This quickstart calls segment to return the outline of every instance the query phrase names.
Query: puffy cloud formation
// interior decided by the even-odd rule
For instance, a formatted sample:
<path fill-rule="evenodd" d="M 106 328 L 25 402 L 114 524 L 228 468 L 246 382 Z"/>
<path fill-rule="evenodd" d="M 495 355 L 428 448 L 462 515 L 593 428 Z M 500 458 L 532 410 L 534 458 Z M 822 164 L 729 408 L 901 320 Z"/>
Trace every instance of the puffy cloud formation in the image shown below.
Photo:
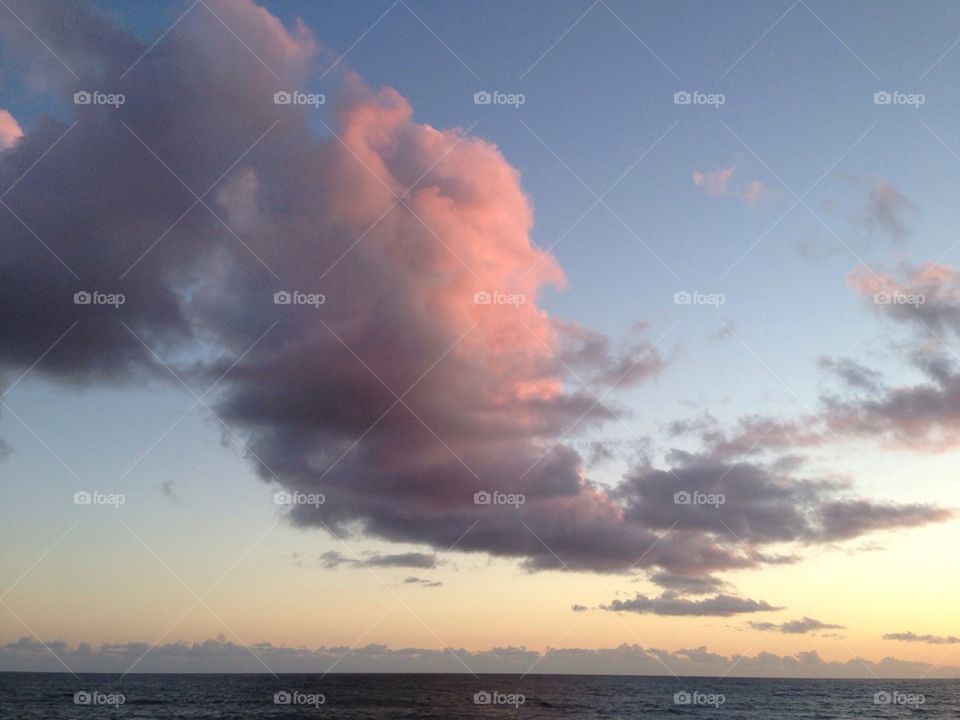
<path fill-rule="evenodd" d="M 20 126 L 14 117 L 6 110 L 0 109 L 0 151 L 6 150 L 14 145 L 23 136 L 23 132 Z"/>
<path fill-rule="evenodd" d="M 751 628 L 763 631 L 775 631 L 786 634 L 805 634 L 818 631 L 836 629 L 842 629 L 846 626 L 828 623 L 815 619 L 806 616 L 798 620 L 789 621 L 781 624 L 766 622 L 752 622 L 748 623 Z"/>
<path fill-rule="evenodd" d="M 198 6 L 154 48 L 79 5 L 12 3 L 21 16 L 83 80 L 75 82 L 59 63 L 24 48 L 34 41 L 9 14 L 0 14 L 5 62 L 45 75 L 70 118 L 41 120 L 0 157 L 0 185 L 6 194 L 0 224 L 6 249 L 0 261 L 0 327 L 5 328 L 1 376 L 8 380 L 43 358 L 32 373 L 69 385 L 170 380 L 170 371 L 207 390 L 201 398 L 246 441 L 245 452 L 261 477 L 290 491 L 324 494 L 324 504 L 294 504 L 289 517 L 300 526 L 517 558 L 529 569 L 650 570 L 688 579 L 686 592 L 701 592 L 696 580 L 722 570 L 791 561 L 767 549 L 784 542 L 830 542 L 881 529 L 913 526 L 947 517 L 938 508 L 870 503 L 830 480 L 794 477 L 788 467 L 734 463 L 713 454 L 674 457 L 670 470 L 641 467 L 613 492 L 589 480 L 570 437 L 623 414 L 606 394 L 658 374 L 665 364 L 641 325 L 619 346 L 585 327 L 550 316 L 537 304 L 542 290 L 565 282 L 555 258 L 531 244 L 532 211 L 517 172 L 488 141 L 414 122 L 410 105 L 394 89 L 372 90 L 340 68 L 326 79 L 335 88 L 325 108 L 274 102 L 275 92 L 306 87 L 323 55 L 304 26 L 291 30 L 249 0 L 211 0 Z M 674 495 L 713 489 L 729 498 L 720 509 L 676 503 Z M 126 96 L 120 106 L 70 103 L 74 92 L 95 90 Z M 123 305 L 75 304 L 76 293 L 123 293 Z M 507 493 L 515 502 L 477 502 L 477 493 Z"/>
<path fill-rule="evenodd" d="M 525 673 L 535 666 L 537 674 L 664 675 L 669 672 L 682 677 L 735 677 L 800 678 L 955 678 L 960 667 L 885 658 L 877 663 L 857 656 L 846 661 L 828 661 L 812 650 L 781 656 L 770 653 L 722 655 L 700 647 L 671 651 L 626 643 L 614 648 L 553 648 L 543 653 L 521 647 L 503 647 L 473 652 L 464 649 L 390 648 L 383 646 L 302 648 L 259 643 L 248 647 L 220 639 L 191 644 L 173 643 L 156 646 L 137 667 L 137 672 L 237 672 L 266 673 L 265 666 L 276 673 L 336 673 L 379 672 L 461 673 Z M 63 671 L 63 666 L 47 648 L 55 652 L 72 671 L 122 673 L 150 647 L 145 643 L 107 644 L 96 650 L 86 643 L 73 648 L 61 641 L 48 641 L 45 645 L 31 638 L 0 646 L 0 670 Z"/>

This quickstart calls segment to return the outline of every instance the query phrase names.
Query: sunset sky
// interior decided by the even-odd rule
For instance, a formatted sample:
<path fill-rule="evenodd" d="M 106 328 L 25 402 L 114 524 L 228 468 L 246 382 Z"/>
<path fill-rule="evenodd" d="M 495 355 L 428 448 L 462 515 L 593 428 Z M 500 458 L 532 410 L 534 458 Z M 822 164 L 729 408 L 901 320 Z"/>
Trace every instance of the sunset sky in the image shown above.
<path fill-rule="evenodd" d="M 960 675 L 960 580 L 951 568 L 960 535 L 956 448 L 960 442 L 960 122 L 960 8 L 957 3 L 789 2 L 724 3 L 344 1 L 255 3 L 249 0 L 58 3 L 3 0 L 0 16 L 0 670 L 601 672 L 877 677 Z"/>

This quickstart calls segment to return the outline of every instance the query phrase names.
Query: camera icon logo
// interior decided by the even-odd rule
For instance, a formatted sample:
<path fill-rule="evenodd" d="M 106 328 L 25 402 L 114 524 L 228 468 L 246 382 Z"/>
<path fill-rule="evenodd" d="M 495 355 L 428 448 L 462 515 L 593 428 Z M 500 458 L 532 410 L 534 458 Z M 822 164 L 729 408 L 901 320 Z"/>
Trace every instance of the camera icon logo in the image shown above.
<path fill-rule="evenodd" d="M 892 697 L 890 693 L 886 691 L 882 691 L 874 694 L 874 703 L 878 705 L 889 705 L 892 701 Z"/>
<path fill-rule="evenodd" d="M 92 502 L 92 496 L 90 492 L 84 491 L 79 491 L 74 494 L 74 504 L 79 505 L 90 505 Z"/>
<path fill-rule="evenodd" d="M 474 294 L 474 303 L 480 305 L 489 305 L 492 301 L 492 297 L 490 293 L 486 291 L 479 291 Z"/>
<path fill-rule="evenodd" d="M 273 298 L 274 300 L 274 304 L 283 305 L 288 305 L 292 303 L 292 293 L 285 291 L 279 291 L 274 294 Z"/>
<path fill-rule="evenodd" d="M 691 504 L 692 500 L 691 492 L 686 491 L 679 491 L 674 494 L 673 500 L 675 505 L 687 505 Z"/>
<path fill-rule="evenodd" d="M 681 105 L 688 105 L 692 103 L 692 94 L 687 91 L 679 91 L 675 92 L 673 98 L 674 104 Z"/>
<path fill-rule="evenodd" d="M 474 494 L 474 505 L 490 505 L 492 501 L 492 496 L 490 492 L 484 491 L 479 491 Z"/>
<path fill-rule="evenodd" d="M 292 703 L 292 696 L 289 692 L 285 691 L 279 691 L 274 694 L 274 704 L 281 705 L 288 705 Z"/>
<path fill-rule="evenodd" d="M 874 293 L 873 298 L 873 303 L 880 305 L 887 305 L 891 303 L 891 294 L 885 291 L 882 291 Z"/>
<path fill-rule="evenodd" d="M 274 99 L 273 97 L 274 104 L 281 105 L 290 105 L 292 102 L 292 96 L 290 92 L 284 91 L 279 91 L 274 94 Z"/>
<path fill-rule="evenodd" d="M 274 504 L 279 505 L 291 505 L 293 502 L 293 498 L 291 493 L 287 491 L 280 491 L 273 494 Z"/>
<path fill-rule="evenodd" d="M 73 699 L 74 704 L 79 705 L 90 705 L 92 701 L 92 696 L 90 692 L 84 691 L 79 691 L 74 694 Z"/>
<path fill-rule="evenodd" d="M 692 297 L 690 292 L 685 291 L 681 291 L 674 294 L 673 298 L 674 304 L 681 305 L 687 305 L 691 304 Z"/>
<path fill-rule="evenodd" d="M 92 100 L 92 94 L 86 91 L 76 91 L 73 96 L 73 100 L 74 104 L 79 105 L 87 105 L 91 104 Z"/>
<path fill-rule="evenodd" d="M 674 703 L 678 705 L 688 705 L 692 703 L 693 699 L 691 693 L 688 691 L 680 691 L 674 694 Z"/>
<path fill-rule="evenodd" d="M 74 294 L 74 304 L 81 305 L 87 305 L 91 304 L 92 300 L 92 294 L 86 291 L 79 291 Z"/>
<path fill-rule="evenodd" d="M 473 101 L 475 105 L 488 105 L 492 103 L 492 96 L 490 92 L 484 91 L 479 91 L 475 93 L 474 92 Z"/>
<path fill-rule="evenodd" d="M 492 696 L 490 692 L 484 691 L 479 691 L 474 694 L 473 698 L 474 704 L 479 705 L 488 705 L 492 703 Z"/>
<path fill-rule="evenodd" d="M 885 91 L 879 91 L 874 93 L 873 100 L 875 105 L 888 105 L 892 103 L 892 93 Z"/>

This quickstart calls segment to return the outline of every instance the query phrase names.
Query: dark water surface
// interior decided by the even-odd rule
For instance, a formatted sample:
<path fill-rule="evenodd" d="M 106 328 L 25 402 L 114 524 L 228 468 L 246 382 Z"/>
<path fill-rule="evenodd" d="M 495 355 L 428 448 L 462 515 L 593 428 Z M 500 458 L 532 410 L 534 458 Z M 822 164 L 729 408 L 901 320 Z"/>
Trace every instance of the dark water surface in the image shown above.
<path fill-rule="evenodd" d="M 621 720 L 627 718 L 711 718 L 765 720 L 804 718 L 960 718 L 960 681 L 950 680 L 789 680 L 532 675 L 522 678 L 511 675 L 447 675 L 387 674 L 281 675 L 279 680 L 269 675 L 134 675 L 80 674 L 0 673 L 0 718 L 50 720 L 88 718 L 288 719 L 333 718 L 376 720 L 391 718 L 573 718 Z"/>

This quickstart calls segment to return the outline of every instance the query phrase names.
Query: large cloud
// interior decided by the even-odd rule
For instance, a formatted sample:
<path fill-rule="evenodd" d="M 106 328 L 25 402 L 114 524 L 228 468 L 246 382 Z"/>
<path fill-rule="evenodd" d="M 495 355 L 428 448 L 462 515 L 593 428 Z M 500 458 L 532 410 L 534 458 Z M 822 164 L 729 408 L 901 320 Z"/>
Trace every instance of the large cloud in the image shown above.
<path fill-rule="evenodd" d="M 829 542 L 884 528 L 912 526 L 945 518 L 937 508 L 868 503 L 829 480 L 796 478 L 786 468 L 728 463 L 718 457 L 678 457 L 668 472 L 642 467 L 615 493 L 590 481 L 568 438 L 621 414 L 606 393 L 641 382 L 664 367 L 654 342 L 640 325 L 619 348 L 592 330 L 549 316 L 537 303 L 542 290 L 565 282 L 556 260 L 530 242 L 532 212 L 517 172 L 489 142 L 414 122 L 410 105 L 395 90 L 371 90 L 349 72 L 330 74 L 332 118 L 308 106 L 274 104 L 274 92 L 306 86 L 318 46 L 302 26 L 291 32 L 250 1 L 211 1 L 197 7 L 153 48 L 77 5 L 14 3 L 16 11 L 84 81 L 80 82 L 30 44 L 36 41 L 8 14 L 0 14 L 7 61 L 20 71 L 42 74 L 71 117 L 38 121 L 0 157 L 0 186 L 6 191 L 0 225 L 6 249 L 0 261 L 0 313 L 6 378 L 27 369 L 58 382 L 84 384 L 170 377 L 159 356 L 189 382 L 210 387 L 205 400 L 248 441 L 245 450 L 261 477 L 296 491 L 324 494 L 325 503 L 295 505 L 290 518 L 303 526 L 519 558 L 531 569 L 564 567 L 608 571 L 648 568 L 687 578 L 792 559 L 766 550 L 782 542 Z M 730 498 L 720 510 L 673 504 L 674 493 L 715 488 Z M 124 93 L 120 107 L 70 104 L 74 91 Z M 73 304 L 79 290 L 124 293 L 122 307 Z M 523 505 L 475 504 L 478 490 L 522 494 Z M 275 292 L 323 293 L 321 305 L 274 304 Z"/>

